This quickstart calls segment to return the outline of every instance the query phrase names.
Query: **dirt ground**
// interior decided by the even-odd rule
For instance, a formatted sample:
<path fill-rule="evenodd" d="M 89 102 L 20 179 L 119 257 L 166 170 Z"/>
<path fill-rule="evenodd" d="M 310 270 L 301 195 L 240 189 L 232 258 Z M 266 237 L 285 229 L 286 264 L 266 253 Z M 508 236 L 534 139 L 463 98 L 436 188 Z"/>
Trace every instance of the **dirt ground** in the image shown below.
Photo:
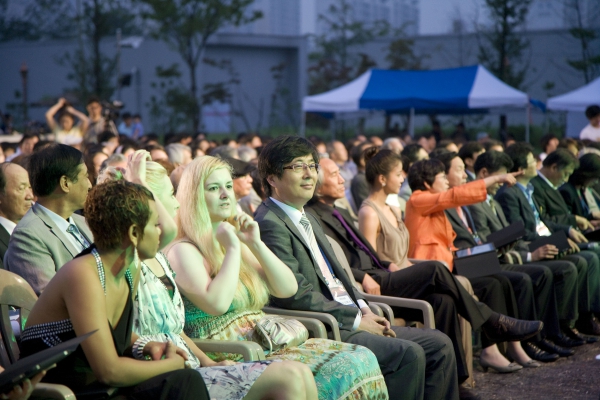
<path fill-rule="evenodd" d="M 515 373 L 507 374 L 499 374 L 490 369 L 488 373 L 483 373 L 477 362 L 479 357 L 475 357 L 475 392 L 485 399 L 497 399 L 508 400 L 515 399 L 538 400 L 563 399 L 600 400 L 600 361 L 594 358 L 600 354 L 600 342 L 575 348 L 575 355 L 567 358 L 561 358 L 555 362 L 543 364 L 540 368 L 523 369 Z"/>

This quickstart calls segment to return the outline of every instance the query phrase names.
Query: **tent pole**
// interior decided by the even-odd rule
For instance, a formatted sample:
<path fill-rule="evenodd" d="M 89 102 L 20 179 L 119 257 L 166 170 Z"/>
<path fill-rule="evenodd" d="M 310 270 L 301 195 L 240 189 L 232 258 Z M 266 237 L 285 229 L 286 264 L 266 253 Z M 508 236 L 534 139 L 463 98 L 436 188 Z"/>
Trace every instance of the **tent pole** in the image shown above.
<path fill-rule="evenodd" d="M 526 131 L 525 132 L 525 141 L 528 143 L 530 143 L 530 108 L 529 103 L 528 101 L 525 111 L 526 120 L 525 127 Z"/>
<path fill-rule="evenodd" d="M 415 109 L 413 108 L 410 109 L 409 122 L 409 133 L 412 139 L 413 138 L 414 140 L 414 127 Z"/>

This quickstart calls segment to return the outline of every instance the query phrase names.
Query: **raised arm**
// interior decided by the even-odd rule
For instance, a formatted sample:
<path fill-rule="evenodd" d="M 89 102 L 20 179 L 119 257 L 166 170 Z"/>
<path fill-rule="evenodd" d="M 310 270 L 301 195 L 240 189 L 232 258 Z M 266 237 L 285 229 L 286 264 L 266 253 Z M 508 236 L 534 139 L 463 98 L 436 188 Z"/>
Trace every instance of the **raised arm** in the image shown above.
<path fill-rule="evenodd" d="M 409 200 L 415 211 L 422 215 L 428 215 L 451 208 L 478 203 L 486 199 L 487 195 L 485 182 L 482 179 L 452 188 L 445 192 L 437 193 L 432 193 L 428 191 L 415 191 Z"/>
<path fill-rule="evenodd" d="M 222 222 L 217 229 L 217 239 L 226 252 L 221 267 L 213 278 L 209 275 L 204 259 L 198 249 L 190 243 L 177 243 L 166 254 L 170 264 L 176 274 L 176 283 L 181 293 L 185 296 L 198 308 L 211 315 L 221 315 L 228 311 L 234 297 L 238 283 L 241 260 L 241 244 L 235 233 L 235 228 L 227 222 Z"/>
<path fill-rule="evenodd" d="M 65 105 L 66 101 L 64 98 L 60 98 L 56 104 L 49 108 L 45 115 L 46 121 L 50 129 L 50 131 L 54 131 L 56 129 L 57 125 L 56 121 L 55 121 L 54 117 L 59 110 Z"/>
<path fill-rule="evenodd" d="M 151 160 L 150 153 L 144 150 L 138 150 L 129 157 L 129 159 L 125 175 L 125 179 L 131 182 L 139 184 L 152 191 L 146 180 L 146 162 Z M 159 243 L 159 249 L 162 249 L 168 245 L 177 236 L 177 224 L 166 209 L 155 193 L 153 193 L 159 217 L 159 224 L 161 229 L 161 233 Z"/>
<path fill-rule="evenodd" d="M 265 281 L 270 292 L 273 296 L 281 298 L 287 298 L 293 296 L 298 291 L 298 285 L 293 273 L 288 266 L 281 261 L 265 244 L 260 237 L 260 229 L 256 221 L 254 221 L 247 214 L 243 213 L 235 217 L 234 225 L 238 228 L 237 235 L 241 242 L 244 243 L 243 250 L 244 259 L 249 261 L 251 266 L 257 270 L 263 280 Z"/>
<path fill-rule="evenodd" d="M 73 107 L 69 105 L 68 107 L 67 105 L 66 111 L 78 118 L 80 122 L 80 129 L 82 133 L 86 132 L 89 126 L 89 118 L 83 113 L 79 111 Z"/>
<path fill-rule="evenodd" d="M 98 280 L 96 268 L 85 264 L 94 263 L 93 256 L 89 255 L 72 261 L 63 267 L 49 286 L 48 292 L 58 290 L 61 295 L 77 336 L 96 330 L 95 334 L 81 344 L 88 361 L 97 379 L 104 384 L 119 387 L 134 385 L 161 374 L 183 368 L 185 359 L 175 353 L 175 345 L 168 346 L 165 360 L 148 362 L 136 360 L 129 357 L 120 357 L 116 351 L 108 319 L 106 305 L 106 297 Z"/>

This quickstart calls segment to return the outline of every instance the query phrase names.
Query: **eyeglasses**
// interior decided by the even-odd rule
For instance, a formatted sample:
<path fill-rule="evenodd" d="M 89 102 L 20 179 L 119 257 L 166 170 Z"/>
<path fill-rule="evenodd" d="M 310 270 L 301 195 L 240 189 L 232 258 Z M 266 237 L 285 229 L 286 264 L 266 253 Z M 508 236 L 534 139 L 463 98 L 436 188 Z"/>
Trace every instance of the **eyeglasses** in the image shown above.
<path fill-rule="evenodd" d="M 311 173 L 314 172 L 318 172 L 319 168 L 319 164 L 317 163 L 305 164 L 307 163 L 299 163 L 295 164 L 283 167 L 284 170 L 287 169 L 293 170 L 296 173 L 300 173 L 306 170 L 307 168 Z"/>

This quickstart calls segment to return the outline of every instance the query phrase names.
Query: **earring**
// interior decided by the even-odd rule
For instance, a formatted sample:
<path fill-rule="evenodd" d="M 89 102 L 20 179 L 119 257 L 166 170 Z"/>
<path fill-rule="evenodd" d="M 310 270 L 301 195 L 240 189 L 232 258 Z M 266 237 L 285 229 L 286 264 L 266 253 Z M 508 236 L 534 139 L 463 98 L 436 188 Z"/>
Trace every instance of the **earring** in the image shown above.
<path fill-rule="evenodd" d="M 134 247 L 134 267 L 136 271 L 139 267 L 139 261 L 140 263 L 137 247 Z"/>
<path fill-rule="evenodd" d="M 384 188 L 386 185 L 385 181 L 382 185 Z"/>

